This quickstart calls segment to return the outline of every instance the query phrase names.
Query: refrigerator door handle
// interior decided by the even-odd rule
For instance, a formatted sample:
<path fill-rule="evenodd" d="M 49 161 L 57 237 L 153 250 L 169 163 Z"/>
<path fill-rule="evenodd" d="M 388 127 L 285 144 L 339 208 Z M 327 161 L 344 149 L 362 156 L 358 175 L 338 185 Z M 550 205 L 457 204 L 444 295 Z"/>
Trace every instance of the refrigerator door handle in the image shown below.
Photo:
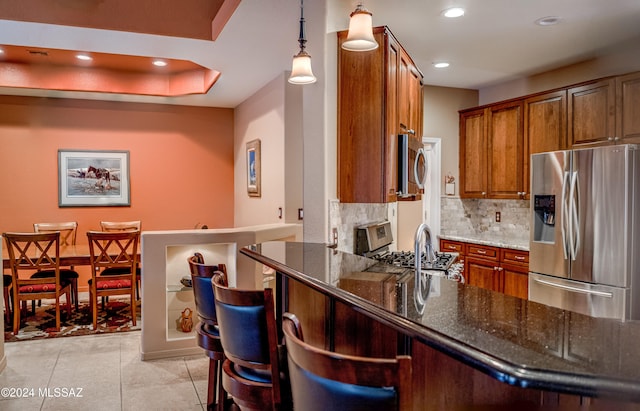
<path fill-rule="evenodd" d="M 558 288 L 569 291 L 574 292 L 591 295 L 594 295 L 602 297 L 610 298 L 614 297 L 612 293 L 594 290 L 590 290 L 557 283 L 550 281 L 543 280 L 535 277 L 534 281 L 538 283 L 553 287 Z"/>
<path fill-rule="evenodd" d="M 561 227 L 562 247 L 564 255 L 565 260 L 569 258 L 568 243 L 568 235 L 571 231 L 569 215 L 568 210 L 568 196 L 569 176 L 569 172 L 565 171 L 562 184 L 561 203 Z"/>
<path fill-rule="evenodd" d="M 574 238 L 573 241 L 572 259 L 575 261 L 578 255 L 578 250 L 580 250 L 580 186 L 578 183 L 578 172 L 574 170 L 573 174 L 573 178 L 571 182 L 571 186 L 573 191 L 573 195 L 571 196 L 571 200 L 573 203 L 573 220 L 572 224 Z"/>
<path fill-rule="evenodd" d="M 570 199 L 571 203 L 571 241 L 570 239 L 571 247 L 571 258 L 574 262 L 576 260 L 578 251 L 580 246 L 580 230 L 579 207 L 580 200 L 579 185 L 577 184 L 578 172 L 574 171 L 571 177 Z"/>

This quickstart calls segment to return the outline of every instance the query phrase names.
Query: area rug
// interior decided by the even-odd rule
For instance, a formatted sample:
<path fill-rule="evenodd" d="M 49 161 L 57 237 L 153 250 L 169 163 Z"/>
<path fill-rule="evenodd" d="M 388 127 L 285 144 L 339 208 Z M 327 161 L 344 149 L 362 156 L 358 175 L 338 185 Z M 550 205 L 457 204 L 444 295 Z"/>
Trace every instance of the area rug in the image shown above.
<path fill-rule="evenodd" d="M 72 309 L 72 314 L 68 315 L 65 308 L 61 306 L 61 325 L 59 333 L 55 331 L 55 309 L 53 305 L 43 303 L 41 307 L 36 307 L 36 313 L 34 316 L 30 309 L 27 315 L 23 318 L 21 327 L 17 336 L 13 334 L 11 324 L 5 324 L 4 336 L 6 342 L 12 342 L 48 338 L 88 335 L 141 330 L 140 301 L 138 301 L 136 326 L 132 325 L 129 300 L 123 301 L 116 300 L 111 297 L 104 310 L 100 309 L 98 313 L 98 329 L 93 331 L 91 310 L 88 302 L 80 303 L 78 310 Z"/>

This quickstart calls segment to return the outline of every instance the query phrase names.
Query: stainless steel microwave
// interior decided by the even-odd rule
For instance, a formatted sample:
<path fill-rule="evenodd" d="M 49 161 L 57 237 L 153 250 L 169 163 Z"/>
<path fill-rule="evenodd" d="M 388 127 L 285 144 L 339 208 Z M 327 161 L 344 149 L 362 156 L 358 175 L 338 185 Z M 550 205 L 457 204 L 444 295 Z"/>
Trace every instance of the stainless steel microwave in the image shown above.
<path fill-rule="evenodd" d="M 421 145 L 411 144 L 411 140 L 408 134 L 398 134 L 398 168 L 397 172 L 398 178 L 398 190 L 397 195 L 400 197 L 406 197 L 415 196 L 419 190 L 424 189 L 424 185 L 427 175 L 427 159 L 424 150 Z"/>

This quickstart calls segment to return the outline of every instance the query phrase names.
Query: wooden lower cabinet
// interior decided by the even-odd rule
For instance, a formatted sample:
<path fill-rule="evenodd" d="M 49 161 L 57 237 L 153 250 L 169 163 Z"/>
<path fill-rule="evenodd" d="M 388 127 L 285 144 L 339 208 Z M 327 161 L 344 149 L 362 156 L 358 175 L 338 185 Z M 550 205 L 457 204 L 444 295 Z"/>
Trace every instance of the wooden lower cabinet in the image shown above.
<path fill-rule="evenodd" d="M 495 291 L 501 291 L 502 287 L 502 277 L 497 269 L 497 263 L 490 261 L 468 257 L 465 263 L 466 280 L 467 284 Z"/>
<path fill-rule="evenodd" d="M 471 285 L 524 299 L 528 299 L 528 273 L 529 253 L 525 251 L 487 246 L 442 239 L 440 243 L 440 250 L 446 252 L 456 252 L 460 254 L 460 258 L 464 263 L 464 269 L 463 273 L 466 283 Z"/>
<path fill-rule="evenodd" d="M 287 293 L 288 311 L 296 314 L 302 324 L 305 341 L 316 346 L 346 354 L 392 358 L 399 354 L 409 354 L 412 358 L 412 383 L 413 411 L 466 410 L 556 409 L 605 410 L 637 410 L 637 404 L 618 402 L 606 399 L 590 398 L 514 386 L 502 382 L 415 339 L 411 339 L 390 327 L 374 319 L 295 281 L 290 280 Z M 514 313 L 512 307 L 503 311 Z"/>

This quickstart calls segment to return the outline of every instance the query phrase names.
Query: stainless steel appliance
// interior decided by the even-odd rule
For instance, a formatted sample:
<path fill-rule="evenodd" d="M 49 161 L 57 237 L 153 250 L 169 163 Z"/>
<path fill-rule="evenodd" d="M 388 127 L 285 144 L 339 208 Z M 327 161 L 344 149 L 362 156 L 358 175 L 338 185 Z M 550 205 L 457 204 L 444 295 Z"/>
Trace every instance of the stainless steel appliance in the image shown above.
<path fill-rule="evenodd" d="M 373 223 L 361 226 L 356 228 L 355 253 L 356 254 L 375 259 L 383 263 L 402 268 L 413 269 L 415 262 L 415 251 L 390 251 L 389 245 L 393 243 L 393 237 L 391 231 L 391 225 L 389 221 L 382 221 L 384 222 Z M 448 277 L 453 277 L 454 280 L 460 281 L 459 275 L 461 270 L 455 262 L 457 254 L 453 253 L 435 252 L 435 258 L 428 262 L 426 253 L 422 253 L 421 259 L 423 271 L 427 270 L 431 274 Z"/>
<path fill-rule="evenodd" d="M 399 134 L 398 137 L 398 191 L 397 193 L 399 197 L 408 197 L 416 195 L 416 190 L 423 190 L 426 180 L 428 172 L 428 163 L 423 147 L 410 138 L 408 134 Z M 417 187 L 413 190 L 410 185 Z"/>
<path fill-rule="evenodd" d="M 549 305 L 594 316 L 624 319 L 640 319 L 640 265 L 640 211 L 640 148 L 634 145 L 616 145 L 595 148 L 535 154 L 531 156 L 531 202 L 529 299 Z"/>

